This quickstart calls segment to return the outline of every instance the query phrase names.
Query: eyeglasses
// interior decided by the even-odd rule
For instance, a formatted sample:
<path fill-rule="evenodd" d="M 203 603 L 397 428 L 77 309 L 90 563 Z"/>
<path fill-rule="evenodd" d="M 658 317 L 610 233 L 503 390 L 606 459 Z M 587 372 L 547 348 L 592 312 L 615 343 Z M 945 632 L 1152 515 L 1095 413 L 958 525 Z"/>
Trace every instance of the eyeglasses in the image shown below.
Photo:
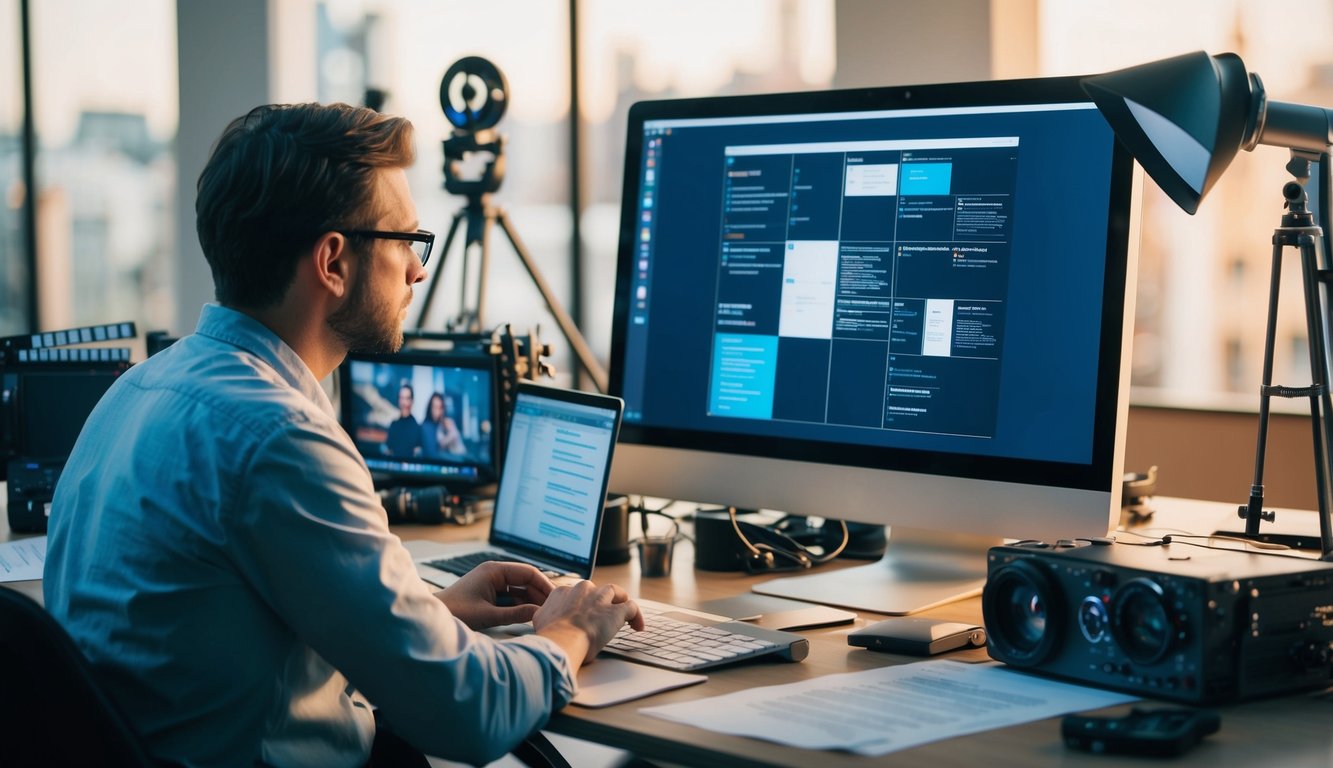
<path fill-rule="evenodd" d="M 419 229 L 414 232 L 404 232 L 361 230 L 350 230 L 340 231 L 343 235 L 351 237 L 360 237 L 395 240 L 408 242 L 423 267 L 429 260 L 435 238 L 435 233 L 425 230 Z"/>

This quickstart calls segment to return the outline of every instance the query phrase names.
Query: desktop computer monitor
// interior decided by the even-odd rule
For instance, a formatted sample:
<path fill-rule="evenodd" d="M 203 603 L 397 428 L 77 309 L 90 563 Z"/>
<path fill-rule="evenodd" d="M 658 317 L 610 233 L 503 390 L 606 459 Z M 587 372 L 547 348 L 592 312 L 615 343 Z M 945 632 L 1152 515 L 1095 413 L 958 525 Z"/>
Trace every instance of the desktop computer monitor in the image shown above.
<path fill-rule="evenodd" d="M 768 582 L 779 594 L 892 613 L 909 612 L 979 588 L 986 572 L 982 538 L 955 563 L 932 557 L 947 533 L 998 539 L 1105 536 L 1118 514 L 1126 413 L 1136 217 L 1134 164 L 1074 77 L 643 102 L 629 112 L 611 359 L 611 391 L 627 403 L 611 484 L 614 491 L 891 525 L 888 557 L 875 565 Z"/>
<path fill-rule="evenodd" d="M 375 477 L 377 486 L 444 485 L 451 491 L 471 491 L 496 482 L 501 435 L 497 422 L 495 358 L 488 355 L 459 355 L 426 350 L 406 350 L 393 354 L 351 353 L 339 369 L 341 421 Z"/>

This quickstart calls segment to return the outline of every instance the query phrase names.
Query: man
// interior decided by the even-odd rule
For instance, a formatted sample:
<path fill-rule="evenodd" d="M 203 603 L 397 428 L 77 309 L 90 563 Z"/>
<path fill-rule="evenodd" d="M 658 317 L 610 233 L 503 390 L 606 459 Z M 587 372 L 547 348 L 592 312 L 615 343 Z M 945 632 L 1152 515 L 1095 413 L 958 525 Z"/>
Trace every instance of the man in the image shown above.
<path fill-rule="evenodd" d="M 422 751 L 480 764 L 505 753 L 572 697 L 575 672 L 627 622 L 641 629 L 642 615 L 621 589 L 584 582 L 558 588 L 531 567 L 489 563 L 437 596 L 417 576 L 409 555 L 389 529 L 369 474 L 318 383 L 352 350 L 393 351 L 402 345 L 402 321 L 429 252 L 414 252 L 418 223 L 404 170 L 412 161 L 411 126 L 404 120 L 338 104 L 259 107 L 226 128 L 201 175 L 196 206 L 200 241 L 214 277 L 218 303 L 204 307 L 196 332 L 123 375 L 90 416 L 64 472 L 53 501 L 44 587 L 47 607 L 77 640 L 111 695 L 160 758 L 188 765 L 358 766 L 380 745 L 371 703 L 397 734 Z M 534 634 L 500 643 L 474 630 L 530 619 Z M 499 595 L 520 596 L 518 605 L 500 606 Z"/>
<path fill-rule="evenodd" d="M 399 417 L 390 424 L 385 445 L 390 455 L 401 457 L 420 456 L 423 447 L 421 425 L 412 417 L 411 410 L 414 400 L 414 394 L 411 385 L 404 381 L 400 386 L 398 397 Z"/>

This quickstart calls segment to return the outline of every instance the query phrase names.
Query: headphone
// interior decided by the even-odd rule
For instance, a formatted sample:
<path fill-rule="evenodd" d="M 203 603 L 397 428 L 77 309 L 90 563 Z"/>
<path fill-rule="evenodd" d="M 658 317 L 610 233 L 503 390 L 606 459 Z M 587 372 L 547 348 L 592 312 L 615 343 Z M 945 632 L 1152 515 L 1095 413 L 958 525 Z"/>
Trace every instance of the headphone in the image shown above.
<path fill-rule="evenodd" d="M 787 517 L 772 528 L 738 520 L 736 507 L 728 507 L 727 512 L 734 531 L 745 551 L 742 560 L 746 571 L 750 573 L 801 570 L 832 561 L 847 547 L 850 537 L 845 521 L 836 521 L 838 526 L 831 528 L 840 532 L 840 541 L 834 546 L 821 545 L 822 554 L 817 554 L 808 547 L 779 530 Z M 830 543 L 828 537 L 824 536 L 825 542 Z"/>

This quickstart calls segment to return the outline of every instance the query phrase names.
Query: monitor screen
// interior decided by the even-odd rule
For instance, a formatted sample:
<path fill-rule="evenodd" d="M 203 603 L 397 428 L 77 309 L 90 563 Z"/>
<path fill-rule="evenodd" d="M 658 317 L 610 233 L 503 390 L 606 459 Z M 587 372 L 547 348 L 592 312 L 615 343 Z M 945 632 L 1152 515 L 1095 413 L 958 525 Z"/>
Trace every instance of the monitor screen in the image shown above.
<path fill-rule="evenodd" d="M 413 350 L 391 355 L 351 354 L 340 369 L 341 419 L 354 443 L 381 485 L 436 483 L 454 488 L 493 483 L 497 476 L 498 434 L 494 364 L 492 357 Z"/>
<path fill-rule="evenodd" d="M 1123 443 L 1126 381 L 1133 163 L 1073 78 L 644 102 L 630 109 L 611 363 L 611 391 L 627 403 L 612 489 L 868 522 L 1014 537 L 1104 535 L 1111 521 Z"/>
<path fill-rule="evenodd" d="M 518 390 L 510 423 L 505 465 L 508 471 L 497 489 L 491 537 L 493 543 L 524 548 L 579 573 L 591 573 L 601 527 L 609 465 L 614 450 L 619 417 L 619 402 L 610 398 L 525 384 Z"/>
<path fill-rule="evenodd" d="M 38 364 L 11 367 L 0 371 L 0 480 L 5 479 L 5 463 L 11 459 L 63 463 L 68 457 L 87 418 L 101 398 L 120 375 L 129 368 L 128 363 L 112 363 L 97 365 Z"/>

